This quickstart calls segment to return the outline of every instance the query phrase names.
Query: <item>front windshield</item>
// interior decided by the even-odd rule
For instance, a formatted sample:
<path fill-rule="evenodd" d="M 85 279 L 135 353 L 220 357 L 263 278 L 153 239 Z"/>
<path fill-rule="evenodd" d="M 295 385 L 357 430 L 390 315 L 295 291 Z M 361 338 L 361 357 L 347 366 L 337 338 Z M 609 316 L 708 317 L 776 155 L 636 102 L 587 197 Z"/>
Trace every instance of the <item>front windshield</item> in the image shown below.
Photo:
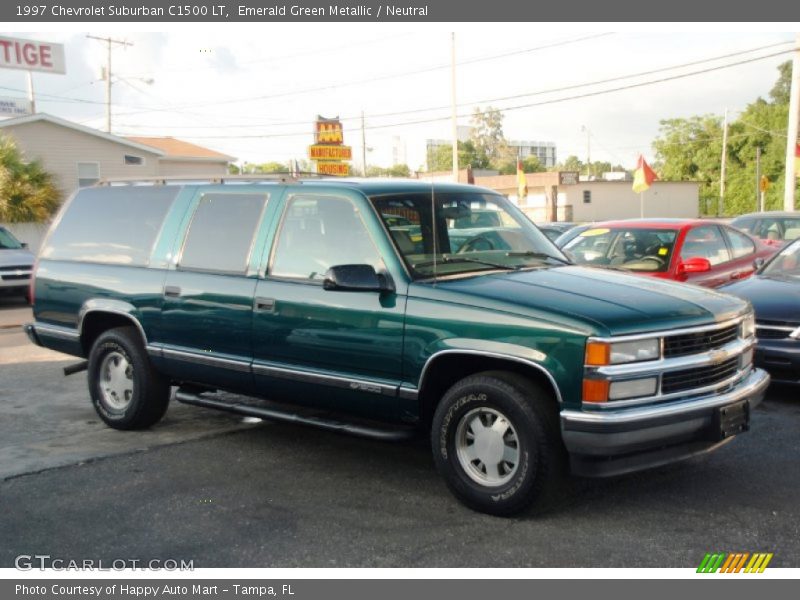
<path fill-rule="evenodd" d="M 781 250 L 764 268 L 760 274 L 764 276 L 789 278 L 794 279 L 800 279 L 800 239 Z"/>
<path fill-rule="evenodd" d="M 22 248 L 21 243 L 9 232 L 5 228 L 0 228 L 0 249 L 18 249 Z"/>
<path fill-rule="evenodd" d="M 370 198 L 415 279 L 454 275 L 499 269 L 508 270 L 564 264 L 568 262 L 561 252 L 515 207 L 504 198 L 494 194 L 448 192 L 435 194 L 435 203 L 431 203 L 431 193 L 416 193 L 379 196 Z M 432 209 L 435 214 L 436 227 L 433 226 Z"/>
<path fill-rule="evenodd" d="M 619 268 L 636 272 L 664 272 L 668 270 L 678 230 L 666 229 L 630 228 L 600 228 L 587 229 L 565 245 L 564 250 L 571 254 L 576 263 L 594 266 Z"/>

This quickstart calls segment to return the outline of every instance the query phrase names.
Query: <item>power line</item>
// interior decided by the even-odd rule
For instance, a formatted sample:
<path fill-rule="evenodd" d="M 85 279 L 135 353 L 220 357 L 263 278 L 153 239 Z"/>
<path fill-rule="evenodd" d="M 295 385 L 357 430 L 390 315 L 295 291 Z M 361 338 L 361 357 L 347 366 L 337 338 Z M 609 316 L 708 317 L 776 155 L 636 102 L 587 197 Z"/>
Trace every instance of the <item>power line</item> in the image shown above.
<path fill-rule="evenodd" d="M 361 85 L 427 73 L 445 69 L 451 69 L 450 63 L 413 70 L 393 73 L 384 75 L 345 82 L 266 95 L 262 95 L 208 102 L 197 103 L 178 106 L 179 109 L 211 106 L 283 98 L 356 85 Z M 610 31 L 551 43 L 504 53 L 469 59 L 456 63 L 459 67 L 508 57 L 514 55 L 519 55 L 581 42 L 613 34 Z M 135 111 L 120 114 L 133 115 L 148 111 Z"/>
<path fill-rule="evenodd" d="M 498 108 L 498 110 L 507 112 L 539 106 L 554 104 L 628 90 L 685 78 L 726 69 L 767 59 L 795 51 L 790 49 L 731 63 L 648 81 L 642 82 L 570 96 L 536 102 Z M 307 136 L 308 131 L 293 133 L 258 134 L 240 135 L 196 135 L 191 137 L 201 139 L 259 139 Z M 370 130 L 406 126 L 449 120 L 450 116 L 443 116 L 386 124 L 372 125 L 365 128 Z M 471 116 L 471 115 L 463 113 L 456 116 L 460 118 Z"/>
<path fill-rule="evenodd" d="M 593 86 L 660 73 L 721 60 L 793 43 L 790 39 L 785 41 L 690 62 L 622 75 L 581 83 L 523 93 L 468 102 L 458 103 L 457 106 L 461 107 L 541 95 Z M 440 105 L 440 106 L 379 113 L 368 115 L 371 119 L 435 111 L 449 109 L 450 105 Z M 236 124 L 228 125 L 224 127 L 242 127 L 250 129 L 254 127 L 279 125 L 283 126 L 304 125 L 307 121 L 258 124 Z M 361 119 L 359 115 L 340 117 L 340 121 L 357 121 Z M 213 128 L 213 126 L 201 125 L 189 125 L 187 126 L 176 126 L 183 129 L 196 128 Z"/>

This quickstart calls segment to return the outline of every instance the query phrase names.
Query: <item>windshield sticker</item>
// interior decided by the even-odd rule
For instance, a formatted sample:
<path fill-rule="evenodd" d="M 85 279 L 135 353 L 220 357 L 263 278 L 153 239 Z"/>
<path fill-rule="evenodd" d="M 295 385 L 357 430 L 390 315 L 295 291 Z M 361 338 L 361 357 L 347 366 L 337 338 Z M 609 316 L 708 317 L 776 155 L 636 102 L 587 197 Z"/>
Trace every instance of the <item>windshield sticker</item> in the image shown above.
<path fill-rule="evenodd" d="M 611 229 L 603 228 L 596 229 L 591 229 L 584 232 L 579 236 L 584 237 L 589 237 L 601 235 L 608 233 Z"/>
<path fill-rule="evenodd" d="M 661 256 L 666 256 L 668 253 L 668 248 L 664 247 L 662 247 L 658 249 L 658 255 Z"/>

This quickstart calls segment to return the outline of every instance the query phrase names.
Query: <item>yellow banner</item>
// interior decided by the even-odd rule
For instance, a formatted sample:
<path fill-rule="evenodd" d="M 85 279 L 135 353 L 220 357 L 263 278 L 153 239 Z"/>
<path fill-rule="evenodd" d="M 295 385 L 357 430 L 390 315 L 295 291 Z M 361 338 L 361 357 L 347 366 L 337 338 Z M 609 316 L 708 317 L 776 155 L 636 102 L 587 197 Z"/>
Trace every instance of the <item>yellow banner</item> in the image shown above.
<path fill-rule="evenodd" d="M 349 164 L 337 162 L 317 162 L 317 173 L 326 175 L 345 176 L 349 176 Z"/>
<path fill-rule="evenodd" d="M 352 160 L 352 147 L 340 145 L 341 146 L 321 145 L 313 145 L 309 147 L 309 157 L 311 160 L 330 161 Z"/>

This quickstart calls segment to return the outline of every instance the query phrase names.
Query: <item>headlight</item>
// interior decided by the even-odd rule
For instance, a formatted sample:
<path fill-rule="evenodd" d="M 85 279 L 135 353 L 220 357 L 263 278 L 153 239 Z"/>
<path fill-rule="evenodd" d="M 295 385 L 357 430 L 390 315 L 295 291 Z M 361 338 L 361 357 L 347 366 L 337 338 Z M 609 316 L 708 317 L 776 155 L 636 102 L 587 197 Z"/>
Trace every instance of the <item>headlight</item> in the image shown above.
<path fill-rule="evenodd" d="M 748 339 L 754 336 L 756 332 L 756 328 L 755 319 L 754 313 L 749 313 L 741 323 L 741 337 L 744 339 Z"/>
<path fill-rule="evenodd" d="M 653 360 L 660 359 L 660 338 L 650 338 L 639 340 L 613 343 L 593 341 L 588 342 L 586 348 L 586 364 L 592 366 L 600 366 Z"/>

